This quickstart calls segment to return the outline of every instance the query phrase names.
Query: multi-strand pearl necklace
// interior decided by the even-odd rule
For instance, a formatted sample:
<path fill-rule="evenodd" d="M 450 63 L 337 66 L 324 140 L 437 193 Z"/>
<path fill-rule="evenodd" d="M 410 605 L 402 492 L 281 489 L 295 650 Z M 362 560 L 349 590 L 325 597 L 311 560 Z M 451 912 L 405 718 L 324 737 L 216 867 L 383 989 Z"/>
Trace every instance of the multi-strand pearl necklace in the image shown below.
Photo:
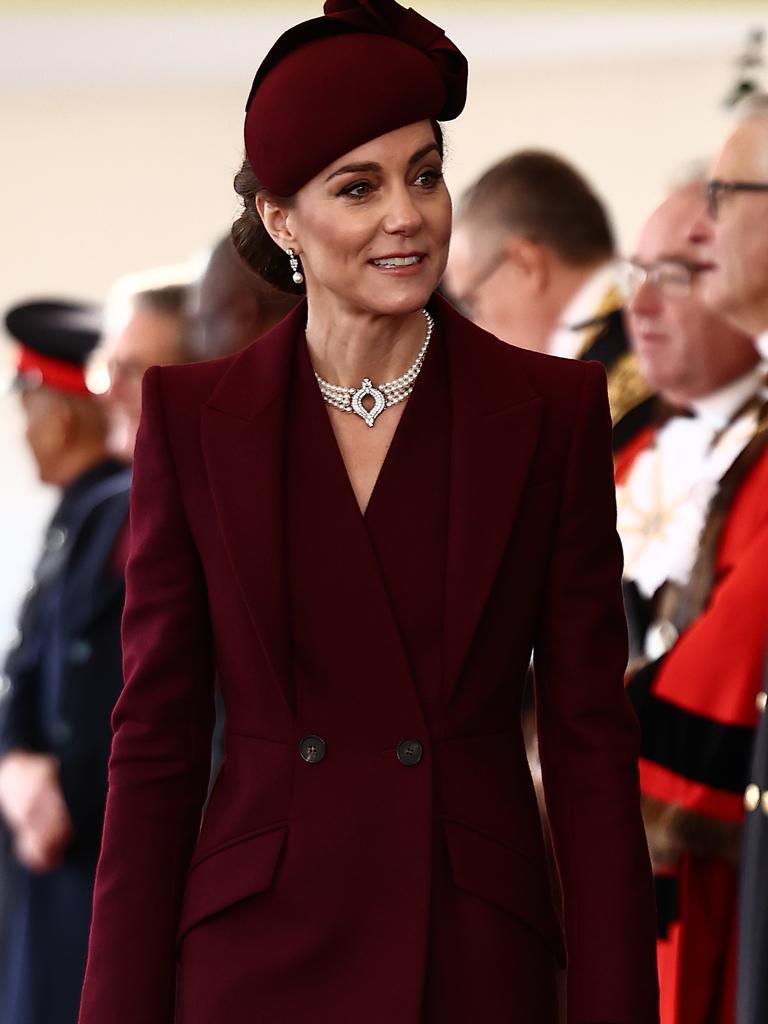
<path fill-rule="evenodd" d="M 376 420 L 383 410 L 404 401 L 412 392 L 417 378 L 422 368 L 434 328 L 434 320 L 425 309 L 421 309 L 427 324 L 425 340 L 413 364 L 404 374 L 390 381 L 374 386 L 369 378 L 364 378 L 359 388 L 349 387 L 332 384 L 316 373 L 315 374 L 322 397 L 327 404 L 348 413 L 354 413 L 364 420 L 369 427 L 373 427 Z M 363 399 L 370 395 L 374 403 L 369 410 L 363 404 Z"/>

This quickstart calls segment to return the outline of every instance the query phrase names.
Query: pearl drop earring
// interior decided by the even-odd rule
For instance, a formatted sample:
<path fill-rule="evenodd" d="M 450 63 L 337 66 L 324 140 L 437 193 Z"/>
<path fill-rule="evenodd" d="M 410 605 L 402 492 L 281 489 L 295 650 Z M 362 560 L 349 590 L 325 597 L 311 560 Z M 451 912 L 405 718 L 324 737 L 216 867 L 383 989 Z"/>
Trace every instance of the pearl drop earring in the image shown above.
<path fill-rule="evenodd" d="M 304 282 L 304 276 L 299 270 L 299 261 L 291 247 L 285 250 L 288 257 L 293 275 L 292 279 L 295 284 L 299 285 Z"/>

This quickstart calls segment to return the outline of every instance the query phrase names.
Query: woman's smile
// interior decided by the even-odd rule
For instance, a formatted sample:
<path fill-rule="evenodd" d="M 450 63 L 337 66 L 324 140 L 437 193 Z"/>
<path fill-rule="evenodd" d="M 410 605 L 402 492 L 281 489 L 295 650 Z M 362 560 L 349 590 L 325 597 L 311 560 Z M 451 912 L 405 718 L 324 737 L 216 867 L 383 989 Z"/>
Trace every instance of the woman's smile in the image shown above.
<path fill-rule="evenodd" d="M 423 272 L 428 257 L 426 253 L 394 254 L 369 260 L 369 264 L 376 270 L 389 276 L 416 276 Z"/>

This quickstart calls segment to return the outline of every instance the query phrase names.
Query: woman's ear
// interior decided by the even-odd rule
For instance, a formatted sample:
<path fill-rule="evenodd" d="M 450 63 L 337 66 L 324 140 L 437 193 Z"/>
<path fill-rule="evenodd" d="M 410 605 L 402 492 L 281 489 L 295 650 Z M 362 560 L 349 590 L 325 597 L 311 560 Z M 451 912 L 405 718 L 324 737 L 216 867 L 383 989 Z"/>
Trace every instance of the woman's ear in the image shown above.
<path fill-rule="evenodd" d="M 291 229 L 288 208 L 283 206 L 273 198 L 261 191 L 256 197 L 256 207 L 266 230 L 274 242 L 282 249 L 292 248 L 296 251 L 297 245 L 296 239 Z"/>

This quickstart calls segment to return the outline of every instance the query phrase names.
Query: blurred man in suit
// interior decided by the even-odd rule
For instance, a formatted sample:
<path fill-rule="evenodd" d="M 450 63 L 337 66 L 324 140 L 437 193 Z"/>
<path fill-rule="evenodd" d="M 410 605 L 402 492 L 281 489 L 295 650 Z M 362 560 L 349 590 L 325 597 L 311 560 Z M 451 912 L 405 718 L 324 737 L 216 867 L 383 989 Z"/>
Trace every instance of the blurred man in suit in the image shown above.
<path fill-rule="evenodd" d="M 123 600 L 123 568 L 118 548 L 128 509 L 129 473 L 107 450 L 108 424 L 102 407 L 85 386 L 84 362 L 100 336 L 100 310 L 71 302 L 47 301 L 17 305 L 6 317 L 6 330 L 18 344 L 16 381 L 26 421 L 26 438 L 42 481 L 57 488 L 62 496 L 46 533 L 42 551 L 20 619 L 18 638 L 5 663 L 3 704 L 0 719 L 0 809 L 12 839 L 15 860 L 9 884 L 6 959 L 0 967 L 0 1023 L 5 1024 L 72 1024 L 76 1019 L 87 946 L 93 880 L 100 843 L 112 707 L 122 685 L 120 622 Z"/>
<path fill-rule="evenodd" d="M 704 300 L 736 326 L 756 337 L 761 354 L 768 359 L 768 95 L 757 95 L 746 100 L 738 107 L 739 122 L 716 158 L 702 203 L 690 230 L 690 237 L 707 268 L 702 285 Z M 751 675 L 752 695 L 760 720 L 744 799 L 747 815 L 742 854 L 740 939 L 738 993 L 738 1024 L 763 1024 L 768 1018 L 768 786 L 768 683 L 760 687 L 757 665 Z M 749 596 L 757 609 L 765 613 L 768 598 L 763 590 L 757 589 Z M 764 437 L 768 435 L 768 410 L 764 407 L 761 428 Z M 766 551 L 755 552 L 765 576 Z"/>
<path fill-rule="evenodd" d="M 624 272 L 630 335 L 644 371 L 669 406 L 666 419 L 635 439 L 617 462 L 618 527 L 625 553 L 625 584 L 632 650 L 628 687 L 641 725 L 640 777 L 644 818 L 656 878 L 659 932 L 657 947 L 663 1024 L 734 1024 L 735 1008 L 737 890 L 744 789 L 755 720 L 754 695 L 760 684 L 762 654 L 768 622 L 768 437 L 763 428 L 766 406 L 763 369 L 751 338 L 726 322 L 702 302 L 707 266 L 686 234 L 704 193 L 701 181 L 675 190 L 648 219 Z"/>
<path fill-rule="evenodd" d="M 508 343 L 565 357 L 600 361 L 607 369 L 615 443 L 617 450 L 648 422 L 652 405 L 650 392 L 627 345 L 616 278 L 614 238 L 606 209 L 583 176 L 563 159 L 546 152 L 532 150 L 517 152 L 486 171 L 466 192 L 458 207 L 444 284 L 448 295 L 457 306 L 481 326 Z"/>

